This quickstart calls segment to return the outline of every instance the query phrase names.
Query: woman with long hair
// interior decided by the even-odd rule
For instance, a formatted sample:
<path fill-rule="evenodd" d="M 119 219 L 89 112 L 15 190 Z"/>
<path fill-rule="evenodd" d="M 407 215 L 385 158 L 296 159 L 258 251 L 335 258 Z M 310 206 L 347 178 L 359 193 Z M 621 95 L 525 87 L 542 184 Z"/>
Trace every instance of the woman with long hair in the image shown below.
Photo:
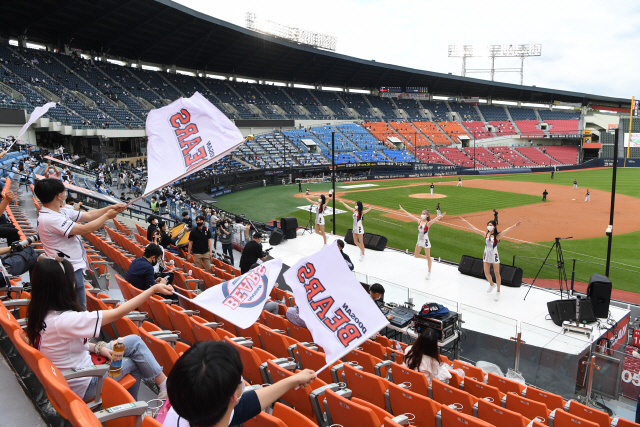
<path fill-rule="evenodd" d="M 359 261 L 363 261 L 365 253 L 365 249 L 363 241 L 364 230 L 362 224 L 364 214 L 368 213 L 372 209 L 370 207 L 363 211 L 363 205 L 361 201 L 357 201 L 355 204 L 355 209 L 347 205 L 344 201 L 340 200 L 343 205 L 349 210 L 353 212 L 353 224 L 352 231 L 354 242 L 361 251 Z"/>
<path fill-rule="evenodd" d="M 89 342 L 88 338 L 96 338 L 100 335 L 101 327 L 121 318 L 133 310 L 156 293 L 171 295 L 173 291 L 172 285 L 156 284 L 139 295 L 110 310 L 88 312 L 78 303 L 73 266 L 66 260 L 58 262 L 51 258 L 45 258 L 38 261 L 32 272 L 31 289 L 32 297 L 27 309 L 28 322 L 25 332 L 31 344 L 40 351 L 60 370 L 78 369 L 93 365 L 90 353 L 94 353 L 111 360 L 112 356 L 112 343 L 99 342 L 95 344 Z M 130 373 L 136 379 L 136 383 L 128 390 L 136 400 L 141 379 L 152 380 L 160 387 L 159 399 L 166 398 L 166 377 L 150 351 L 138 335 L 123 336 L 125 348 L 121 371 L 116 381 Z M 74 392 L 86 401 L 92 400 L 96 393 L 97 377 L 70 379 L 68 384 Z"/>
<path fill-rule="evenodd" d="M 464 377 L 464 373 L 460 370 L 455 370 L 443 363 L 440 357 L 438 346 L 437 332 L 433 329 L 427 328 L 417 339 L 414 343 L 405 349 L 405 355 L 403 365 L 412 370 L 418 371 L 424 374 L 431 383 L 432 378 L 442 381 L 449 380 L 452 376 L 449 371 L 452 370 Z"/>
<path fill-rule="evenodd" d="M 150 215 L 147 219 L 147 221 L 149 225 L 147 229 L 147 235 L 146 237 L 148 241 L 151 241 L 152 239 L 153 232 L 158 229 L 157 225 L 158 221 L 158 217 L 154 215 Z"/>
<path fill-rule="evenodd" d="M 311 204 L 316 206 L 315 232 L 323 237 L 324 245 L 328 244 L 325 232 L 325 228 L 324 211 L 326 207 L 326 198 L 324 194 L 321 194 L 318 199 L 317 203 L 305 196 L 305 199 L 311 203 Z"/>
<path fill-rule="evenodd" d="M 418 239 L 415 248 L 414 254 L 415 258 L 426 258 L 428 263 L 428 272 L 425 279 L 429 280 L 432 266 L 432 260 L 430 253 L 431 244 L 428 236 L 429 228 L 436 222 L 442 219 L 446 214 L 446 212 L 431 220 L 428 210 L 423 210 L 420 218 L 404 210 L 400 204 L 399 206 L 401 210 L 410 217 L 418 222 Z M 423 248 L 424 250 L 424 255 L 420 255 Z"/>
<path fill-rule="evenodd" d="M 498 233 L 496 221 L 495 220 L 487 221 L 487 232 L 480 230 L 463 218 L 461 216 L 461 220 L 468 224 L 473 231 L 483 236 L 485 240 L 485 247 L 483 257 L 484 271 L 489 283 L 488 293 L 490 293 L 497 284 L 497 291 L 495 296 L 495 300 L 498 301 L 500 296 L 500 287 L 501 283 L 500 268 L 500 261 L 498 253 L 498 244 L 501 238 L 508 232 L 521 224 L 521 222 L 518 222 L 514 225 Z M 490 272 L 490 267 L 493 263 L 494 268 L 494 272 L 496 279 L 496 285 L 494 285 Z"/>

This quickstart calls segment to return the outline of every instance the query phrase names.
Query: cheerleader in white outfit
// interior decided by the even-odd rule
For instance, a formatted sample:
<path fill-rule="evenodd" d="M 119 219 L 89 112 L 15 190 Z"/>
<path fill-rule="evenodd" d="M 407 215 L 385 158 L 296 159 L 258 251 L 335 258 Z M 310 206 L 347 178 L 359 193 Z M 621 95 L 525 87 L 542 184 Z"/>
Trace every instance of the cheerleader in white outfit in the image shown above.
<path fill-rule="evenodd" d="M 400 210 L 401 210 L 410 217 L 418 222 L 418 241 L 417 241 L 414 254 L 415 258 L 426 258 L 428 263 L 428 272 L 425 279 L 429 280 L 430 278 L 432 263 L 432 259 L 430 256 L 430 250 L 431 246 L 428 234 L 430 227 L 436 222 L 442 219 L 446 213 L 446 212 L 432 220 L 430 219 L 428 210 L 423 210 L 420 218 L 406 211 L 400 205 Z M 424 255 L 421 254 L 422 249 L 424 249 Z"/>
<path fill-rule="evenodd" d="M 326 199 L 324 193 L 318 197 L 317 203 L 306 197 L 305 198 L 311 203 L 316 206 L 316 209 L 315 232 L 323 237 L 324 245 L 328 244 L 325 232 L 325 228 L 324 211 L 326 207 Z"/>
<path fill-rule="evenodd" d="M 500 261 L 498 251 L 498 244 L 501 238 L 508 232 L 521 224 L 521 221 L 501 232 L 497 232 L 497 226 L 496 222 L 492 220 L 487 223 L 487 232 L 480 230 L 461 217 L 461 220 L 468 224 L 473 231 L 483 236 L 485 240 L 485 246 L 483 258 L 484 271 L 490 285 L 487 291 L 489 294 L 497 284 L 497 291 L 494 300 L 499 301 L 501 280 L 500 273 Z M 493 284 L 490 272 L 490 267 L 493 263 L 494 268 L 494 272 L 496 279 L 496 285 Z"/>
<path fill-rule="evenodd" d="M 349 210 L 353 212 L 353 226 L 352 231 L 354 242 L 361 251 L 359 261 L 363 261 L 365 253 L 365 249 L 363 241 L 364 230 L 362 224 L 363 219 L 364 215 L 372 209 L 370 207 L 363 211 L 363 206 L 361 202 L 357 201 L 355 205 L 355 209 L 347 205 L 344 201 L 340 200 L 345 207 Z"/>

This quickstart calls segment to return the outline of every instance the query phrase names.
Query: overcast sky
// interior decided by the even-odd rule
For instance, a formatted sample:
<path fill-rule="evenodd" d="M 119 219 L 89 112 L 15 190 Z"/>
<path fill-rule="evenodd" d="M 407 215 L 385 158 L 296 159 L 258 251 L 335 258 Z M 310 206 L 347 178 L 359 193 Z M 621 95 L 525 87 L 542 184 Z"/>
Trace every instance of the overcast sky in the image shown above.
<path fill-rule="evenodd" d="M 302 0 L 243 0 L 239 1 L 177 0 L 181 4 L 216 18 L 245 27 L 245 13 L 249 11 L 281 23 L 328 34 L 338 37 L 337 52 L 355 57 L 431 71 L 461 75 L 461 59 L 447 57 L 447 47 L 451 44 L 471 44 L 475 45 L 542 43 L 542 56 L 525 59 L 524 84 L 610 96 L 627 97 L 640 94 L 640 63 L 640 1 L 571 0 L 505 1 L 500 0 L 480 1 L 443 1 L 409 0 L 400 1 L 328 0 L 311 2 Z M 467 61 L 467 68 L 490 68 L 489 58 L 474 58 Z M 519 84 L 519 73 L 496 74 L 496 80 Z M 519 59 L 504 58 L 496 60 L 496 67 L 519 67 Z M 474 74 L 470 77 L 490 79 L 489 74 Z"/>

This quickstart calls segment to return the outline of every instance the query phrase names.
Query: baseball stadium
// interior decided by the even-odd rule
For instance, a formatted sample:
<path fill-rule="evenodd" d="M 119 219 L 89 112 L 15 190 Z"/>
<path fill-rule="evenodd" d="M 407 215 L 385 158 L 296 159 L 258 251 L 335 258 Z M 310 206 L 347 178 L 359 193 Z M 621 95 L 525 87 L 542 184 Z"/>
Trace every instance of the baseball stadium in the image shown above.
<path fill-rule="evenodd" d="M 541 56 L 541 45 L 449 46 L 449 58 L 463 58 L 462 76 L 339 54 L 336 37 L 278 23 L 247 12 L 243 27 L 169 0 L 32 1 L 3 3 L 4 20 L 0 33 L 0 259 L 2 267 L 0 329 L 0 426 L 244 426 L 248 427 L 531 426 L 639 426 L 640 366 L 640 286 L 637 280 L 640 269 L 640 100 L 522 84 L 526 57 Z M 520 84 L 493 80 L 496 58 L 517 59 Z M 491 57 L 491 80 L 470 77 L 466 60 L 474 56 Z"/>

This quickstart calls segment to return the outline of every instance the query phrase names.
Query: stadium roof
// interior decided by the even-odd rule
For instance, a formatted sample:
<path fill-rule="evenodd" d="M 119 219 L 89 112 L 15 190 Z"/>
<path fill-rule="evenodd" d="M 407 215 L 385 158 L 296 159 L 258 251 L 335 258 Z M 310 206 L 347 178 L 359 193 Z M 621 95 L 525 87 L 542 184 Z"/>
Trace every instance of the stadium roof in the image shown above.
<path fill-rule="evenodd" d="M 630 99 L 611 97 L 552 89 L 503 83 L 414 69 L 357 58 L 305 46 L 252 31 L 203 14 L 168 0 L 7 0 L 2 5 L 4 19 L 0 29 L 0 35 L 6 38 L 24 36 L 31 42 L 62 46 L 66 44 L 79 49 L 128 59 L 224 74 L 328 86 L 376 88 L 382 86 L 408 86 L 427 87 L 430 93 L 438 95 L 475 97 L 537 103 L 551 103 L 555 101 L 622 107 L 630 104 Z"/>

